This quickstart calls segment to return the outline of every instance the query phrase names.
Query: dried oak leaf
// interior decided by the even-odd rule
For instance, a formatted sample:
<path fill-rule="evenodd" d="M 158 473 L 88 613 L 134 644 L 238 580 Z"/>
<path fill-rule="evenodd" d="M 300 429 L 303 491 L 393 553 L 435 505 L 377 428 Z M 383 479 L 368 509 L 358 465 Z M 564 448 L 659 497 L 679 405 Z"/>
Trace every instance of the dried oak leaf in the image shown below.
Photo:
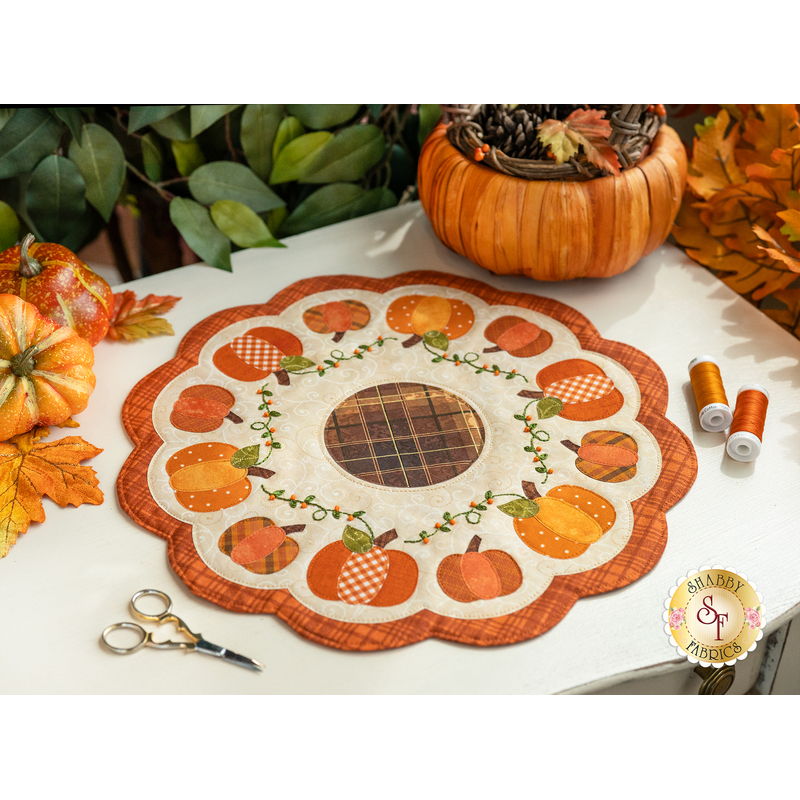
<path fill-rule="evenodd" d="M 746 174 L 751 181 L 758 181 L 767 184 L 780 196 L 796 190 L 800 183 L 800 145 L 796 145 L 788 149 L 775 148 L 770 155 L 770 161 L 778 165 L 773 167 L 769 164 L 759 163 L 750 164 L 746 169 Z"/>
<path fill-rule="evenodd" d="M 174 335 L 173 328 L 167 320 L 158 316 L 172 309 L 181 298 L 172 296 L 158 296 L 150 294 L 138 301 L 133 290 L 114 294 L 115 301 L 107 337 L 114 340 L 124 339 L 128 341 L 160 334 Z"/>
<path fill-rule="evenodd" d="M 757 225 L 753 225 L 752 228 L 757 237 L 771 246 L 766 247 L 759 244 L 759 248 L 764 251 L 771 257 L 782 262 L 791 270 L 795 272 L 800 272 L 800 259 L 797 258 L 798 253 L 789 242 L 788 238 L 784 237 L 776 228 L 772 229 L 771 233 Z"/>
<path fill-rule="evenodd" d="M 709 199 L 720 190 L 732 184 L 745 183 L 746 174 L 739 168 L 734 157 L 734 150 L 739 139 L 738 125 L 725 137 L 730 118 L 728 112 L 722 108 L 716 118 L 707 118 L 706 124 L 697 128 L 700 135 L 694 139 L 693 152 L 690 173 L 687 177 L 687 183 L 694 193 L 704 199 Z"/>
<path fill-rule="evenodd" d="M 606 141 L 611 133 L 610 123 L 603 118 L 606 112 L 595 109 L 576 109 L 563 121 L 551 119 L 546 120 L 538 126 L 538 138 L 543 145 L 549 146 L 557 164 L 562 164 L 578 152 L 578 147 L 582 148 L 589 162 L 600 168 L 616 175 L 620 175 L 620 166 L 617 153 Z"/>
<path fill-rule="evenodd" d="M 745 118 L 742 139 L 736 151 L 736 162 L 746 170 L 752 163 L 768 164 L 774 151 L 778 149 L 789 150 L 800 143 L 800 129 L 798 125 L 798 111 L 794 104 L 758 104 L 755 108 L 759 117 L 752 113 Z"/>
<path fill-rule="evenodd" d="M 779 230 L 792 242 L 800 241 L 800 210 L 794 209 L 789 209 L 777 213 L 777 216 L 786 224 Z"/>
<path fill-rule="evenodd" d="M 0 558 L 5 556 L 17 539 L 18 535 L 26 532 L 31 521 L 40 522 L 46 521 L 41 501 L 46 495 L 62 507 L 72 504 L 76 507 L 84 503 L 99 505 L 104 499 L 93 468 L 79 464 L 103 451 L 78 437 L 66 437 L 50 442 L 41 442 L 49 433 L 49 428 L 37 426 L 30 431 L 0 443 Z"/>

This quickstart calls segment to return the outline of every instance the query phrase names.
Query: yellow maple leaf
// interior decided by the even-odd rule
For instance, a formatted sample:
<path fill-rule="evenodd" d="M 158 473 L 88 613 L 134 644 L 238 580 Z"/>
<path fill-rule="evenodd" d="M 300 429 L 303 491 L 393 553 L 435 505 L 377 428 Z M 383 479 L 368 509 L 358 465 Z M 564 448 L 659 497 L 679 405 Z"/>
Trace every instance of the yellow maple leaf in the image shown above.
<path fill-rule="evenodd" d="M 46 495 L 63 507 L 71 504 L 77 507 L 83 503 L 98 505 L 104 500 L 94 469 L 80 465 L 81 461 L 95 456 L 103 451 L 78 437 L 66 437 L 50 442 L 41 442 L 49 433 L 49 428 L 36 426 L 33 430 L 0 443 L 0 558 L 4 557 L 21 534 L 26 532 L 31 521 L 44 522 L 45 516 L 41 501 Z"/>
<path fill-rule="evenodd" d="M 780 230 L 792 242 L 800 241 L 800 210 L 790 208 L 784 211 L 778 212 L 777 215 L 785 224 Z"/>
<path fill-rule="evenodd" d="M 702 134 L 694 139 L 691 173 L 687 176 L 687 182 L 693 192 L 704 199 L 708 199 L 721 189 L 732 184 L 744 183 L 747 177 L 734 160 L 734 150 L 739 138 L 739 129 L 736 125 L 726 138 L 725 135 L 730 119 L 728 112 L 723 108 L 715 118 L 707 118 L 706 123 L 702 128 Z"/>

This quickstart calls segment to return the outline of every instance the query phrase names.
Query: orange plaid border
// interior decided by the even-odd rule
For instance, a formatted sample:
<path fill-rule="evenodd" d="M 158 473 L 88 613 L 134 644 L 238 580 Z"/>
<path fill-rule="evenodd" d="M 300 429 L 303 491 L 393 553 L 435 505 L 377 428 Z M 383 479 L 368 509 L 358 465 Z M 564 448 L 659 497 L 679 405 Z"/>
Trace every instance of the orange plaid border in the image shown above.
<path fill-rule="evenodd" d="M 500 291 L 478 281 L 430 271 L 413 271 L 381 280 L 357 276 L 326 276 L 298 281 L 280 292 L 269 302 L 226 309 L 203 320 L 186 334 L 175 358 L 140 380 L 122 406 L 122 421 L 135 447 L 120 472 L 116 487 L 122 509 L 141 526 L 167 540 L 170 565 L 193 593 L 232 611 L 254 613 L 274 613 L 307 639 L 343 650 L 373 651 L 403 646 L 432 637 L 479 646 L 510 644 L 541 635 L 560 621 L 579 598 L 603 593 L 628 585 L 650 571 L 660 559 L 668 539 L 665 512 L 687 494 L 697 475 L 697 459 L 689 438 L 665 417 L 669 391 L 663 372 L 652 359 L 631 346 L 602 339 L 591 323 L 579 312 L 559 302 L 533 295 Z M 588 572 L 556 577 L 537 601 L 512 614 L 481 620 L 451 619 L 426 610 L 401 620 L 377 624 L 349 623 L 328 619 L 306 608 L 284 590 L 264 591 L 231 583 L 209 569 L 195 552 L 190 525 L 172 518 L 155 503 L 147 487 L 146 473 L 151 459 L 161 443 L 152 423 L 152 404 L 165 385 L 197 362 L 199 352 L 209 337 L 232 323 L 259 315 L 278 314 L 297 300 L 320 291 L 351 288 L 381 293 L 412 284 L 448 286 L 471 293 L 493 306 L 499 304 L 528 308 L 545 314 L 571 328 L 585 350 L 603 353 L 626 367 L 638 382 L 643 403 L 637 419 L 659 440 L 663 468 L 656 484 L 645 496 L 633 502 L 635 524 L 628 544 L 614 559 Z"/>

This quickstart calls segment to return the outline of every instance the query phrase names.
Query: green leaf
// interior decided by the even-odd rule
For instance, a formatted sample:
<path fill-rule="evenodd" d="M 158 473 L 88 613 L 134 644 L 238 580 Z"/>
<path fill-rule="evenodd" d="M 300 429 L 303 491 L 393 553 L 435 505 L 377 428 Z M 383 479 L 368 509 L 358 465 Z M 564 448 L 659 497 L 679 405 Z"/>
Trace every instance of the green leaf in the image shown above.
<path fill-rule="evenodd" d="M 68 236 L 86 210 L 86 187 L 83 177 L 75 164 L 68 159 L 57 155 L 51 155 L 46 157 L 39 163 L 31 174 L 26 190 L 26 207 L 38 231 L 45 241 L 61 243 Z"/>
<path fill-rule="evenodd" d="M 439 104 L 420 104 L 419 109 L 419 117 L 420 123 L 418 133 L 418 141 L 420 148 L 431 131 L 435 128 L 442 116 L 442 111 Z"/>
<path fill-rule="evenodd" d="M 53 152 L 57 146 L 63 130 L 58 121 L 44 108 L 19 108 L 0 131 L 0 179 L 12 177 L 18 174 L 31 171 L 43 157 Z"/>
<path fill-rule="evenodd" d="M 241 143 L 248 164 L 261 179 L 268 180 L 273 164 L 273 146 L 281 120 L 281 109 L 279 104 L 265 104 L 261 105 L 249 104 L 244 110 L 241 123 Z"/>
<path fill-rule="evenodd" d="M 256 464 L 259 457 L 259 444 L 254 444 L 242 448 L 236 451 L 230 458 L 230 462 L 234 467 L 246 469 Z"/>
<path fill-rule="evenodd" d="M 159 137 L 153 132 L 148 132 L 141 139 L 143 161 L 145 173 L 150 180 L 157 182 L 161 180 L 164 159 Z"/>
<path fill-rule="evenodd" d="M 13 117 L 16 112 L 17 108 L 0 108 L 0 131 L 4 127 L 9 120 Z"/>
<path fill-rule="evenodd" d="M 201 149 L 196 140 L 192 139 L 187 141 L 174 140 L 170 142 L 171 149 L 180 175 L 186 177 L 192 174 L 196 169 L 205 164 L 205 159 Z"/>
<path fill-rule="evenodd" d="M 244 248 L 267 247 L 286 247 L 273 237 L 265 222 L 250 208 L 236 201 L 230 200 L 219 200 L 212 205 L 210 211 L 212 219 L 217 227 L 237 245 Z"/>
<path fill-rule="evenodd" d="M 184 106 L 178 111 L 158 121 L 151 123 L 151 127 L 160 135 L 167 139 L 174 140 L 187 141 L 192 138 L 191 132 L 190 109 Z"/>
<path fill-rule="evenodd" d="M 355 553 L 367 553 L 372 549 L 373 545 L 372 539 L 367 532 L 355 528 L 351 526 L 346 525 L 342 537 L 343 544 L 350 550 Z"/>
<path fill-rule="evenodd" d="M 11 206 L 0 200 L 0 251 L 13 247 L 17 242 L 19 238 L 20 224 L 18 217 Z"/>
<path fill-rule="evenodd" d="M 192 105 L 190 108 L 190 133 L 193 138 L 208 128 L 215 122 L 240 106 L 238 105 Z"/>
<path fill-rule="evenodd" d="M 342 130 L 329 140 L 300 173 L 299 180 L 308 183 L 331 183 L 337 181 L 357 181 L 364 177 L 368 169 L 376 164 L 381 158 L 386 147 L 386 141 L 380 129 L 373 125 L 352 125 Z M 306 137 L 300 137 L 293 144 Z"/>
<path fill-rule="evenodd" d="M 304 134 L 294 139 L 283 147 L 275 160 L 269 180 L 270 184 L 278 184 L 299 179 L 326 144 L 334 138 L 332 133 L 323 131 Z"/>
<path fill-rule="evenodd" d="M 83 124 L 83 120 L 77 107 L 55 107 L 52 110 L 56 117 L 68 127 L 73 137 L 78 140 L 79 144 L 81 143 Z"/>
<path fill-rule="evenodd" d="M 321 187 L 298 205 L 289 215 L 280 228 L 280 235 L 291 235 L 322 227 L 326 225 L 352 218 L 364 193 L 362 189 L 352 183 L 334 183 Z"/>
<path fill-rule="evenodd" d="M 447 336 L 439 331 L 432 330 L 427 332 L 423 335 L 423 341 L 429 346 L 439 350 L 446 351 L 449 345 L 449 340 Z"/>
<path fill-rule="evenodd" d="M 287 112 L 296 117 L 308 128 L 318 130 L 337 126 L 351 119 L 359 110 L 362 104 L 299 104 L 286 106 Z"/>
<path fill-rule="evenodd" d="M 272 147 L 272 153 L 273 163 L 277 158 L 281 151 L 287 144 L 305 133 L 306 129 L 297 117 L 289 117 L 282 120 L 279 125 Z"/>
<path fill-rule="evenodd" d="M 553 397 L 545 397 L 538 401 L 536 407 L 537 411 L 537 415 L 540 420 L 553 417 L 559 414 L 563 407 L 563 403 L 559 398 Z"/>
<path fill-rule="evenodd" d="M 314 366 L 315 362 L 302 356 L 284 356 L 280 361 L 280 367 L 289 372 L 297 372 Z"/>
<path fill-rule="evenodd" d="M 243 203 L 258 213 L 285 205 L 284 201 L 280 198 L 247 166 L 227 161 L 216 161 L 200 167 L 193 172 L 189 180 L 189 189 L 196 200 L 206 205 L 210 205 L 219 200 L 228 199 Z"/>
<path fill-rule="evenodd" d="M 128 132 L 132 133 L 147 125 L 152 125 L 165 119 L 176 113 L 185 107 L 185 105 L 174 105 L 172 106 L 131 106 L 128 124 Z"/>
<path fill-rule="evenodd" d="M 190 199 L 176 197 L 171 202 L 169 208 L 171 220 L 183 237 L 191 249 L 211 266 L 229 271 L 232 269 L 230 259 L 230 240 L 215 227 L 207 210 L 201 205 Z"/>
<path fill-rule="evenodd" d="M 539 511 L 539 506 L 534 500 L 525 499 L 519 498 L 498 506 L 498 509 L 509 516 L 523 519 L 535 516 Z"/>
<path fill-rule="evenodd" d="M 69 145 L 69 158 L 77 165 L 86 184 L 86 198 L 99 212 L 106 221 L 110 219 L 125 178 L 125 159 L 123 149 L 115 137 L 106 129 L 95 123 L 85 124 L 81 145 L 74 139 Z"/>

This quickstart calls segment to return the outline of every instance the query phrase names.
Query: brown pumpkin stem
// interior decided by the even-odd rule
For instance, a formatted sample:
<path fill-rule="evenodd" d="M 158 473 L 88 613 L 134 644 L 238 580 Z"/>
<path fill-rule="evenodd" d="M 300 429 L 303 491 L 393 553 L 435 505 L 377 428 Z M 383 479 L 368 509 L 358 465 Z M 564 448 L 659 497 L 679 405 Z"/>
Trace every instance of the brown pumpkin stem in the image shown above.
<path fill-rule="evenodd" d="M 481 541 L 481 536 L 475 535 L 471 540 L 465 552 L 467 553 L 472 552 L 478 553 Z"/>
<path fill-rule="evenodd" d="M 569 440 L 562 440 L 560 443 L 570 450 L 576 453 L 580 450 L 580 446 L 574 443 Z"/>
<path fill-rule="evenodd" d="M 374 539 L 373 545 L 379 547 L 384 548 L 391 542 L 399 536 L 394 528 L 380 535 Z"/>
<path fill-rule="evenodd" d="M 251 477 L 259 477 L 267 479 L 273 476 L 275 472 L 266 468 L 254 466 L 252 466 L 247 469 L 247 475 Z"/>
<path fill-rule="evenodd" d="M 34 360 L 39 350 L 38 345 L 32 345 L 25 350 L 13 356 L 10 360 L 9 364 L 13 373 L 19 377 L 26 377 L 35 369 L 36 365 Z"/>
<path fill-rule="evenodd" d="M 240 424 L 243 423 L 243 419 L 232 411 L 227 414 L 225 418 L 231 421 L 236 424 Z"/>
<path fill-rule="evenodd" d="M 541 495 L 538 490 L 536 486 L 533 482 L 526 481 L 522 481 L 522 486 L 523 492 L 528 499 L 535 500 L 541 497 Z"/>
<path fill-rule="evenodd" d="M 274 373 L 279 384 L 285 386 L 290 385 L 290 381 L 288 373 L 285 369 L 279 369 Z"/>
<path fill-rule="evenodd" d="M 486 348 L 482 351 L 485 353 L 490 353 L 501 352 L 502 348 L 496 345 L 493 347 Z"/>
<path fill-rule="evenodd" d="M 417 334 L 413 334 L 409 339 L 405 340 L 402 344 L 403 347 L 406 348 L 412 347 L 421 341 L 423 337 Z"/>
<path fill-rule="evenodd" d="M 35 237 L 29 233 L 23 239 L 20 246 L 20 260 L 19 273 L 24 277 L 29 278 L 37 276 L 42 270 L 42 265 L 28 252 L 30 245 L 34 243 Z"/>
<path fill-rule="evenodd" d="M 337 331 L 333 337 L 332 336 L 332 341 L 337 343 L 342 340 L 345 334 L 345 331 Z"/>
<path fill-rule="evenodd" d="M 288 535 L 289 534 L 298 533 L 302 531 L 306 528 L 306 524 L 294 524 L 290 525 L 282 526 L 282 530 Z"/>
<path fill-rule="evenodd" d="M 544 392 L 540 391 L 532 390 L 523 390 L 518 392 L 518 396 L 525 398 L 532 399 L 540 399 L 544 397 Z"/>

